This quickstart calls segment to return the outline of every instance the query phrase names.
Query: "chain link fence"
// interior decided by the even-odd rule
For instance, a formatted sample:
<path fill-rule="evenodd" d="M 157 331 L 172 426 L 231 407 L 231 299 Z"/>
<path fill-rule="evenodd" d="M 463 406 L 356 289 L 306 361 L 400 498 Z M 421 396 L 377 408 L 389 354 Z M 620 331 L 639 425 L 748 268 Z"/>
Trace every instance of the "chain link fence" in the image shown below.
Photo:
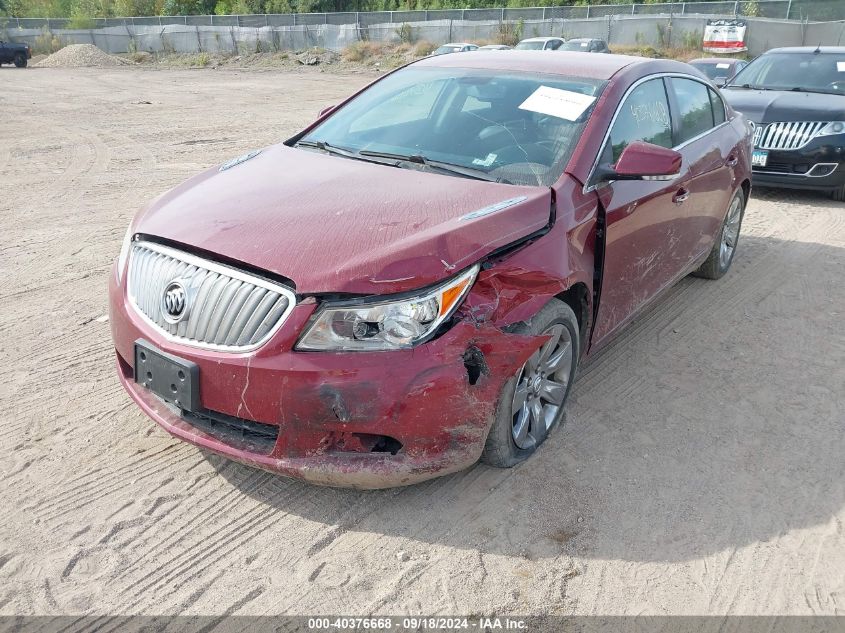
<path fill-rule="evenodd" d="M 665 15 L 688 16 L 695 15 L 760 17 L 793 20 L 824 21 L 845 20 L 845 0 L 715 0 L 711 1 L 675 2 L 655 4 L 612 4 L 526 8 L 423 10 L 413 11 L 350 12 L 241 15 L 199 15 L 97 18 L 92 21 L 96 29 L 121 26 L 134 27 L 179 25 L 184 26 L 246 27 L 251 28 L 331 25 L 354 25 L 358 27 L 368 27 L 372 25 L 456 21 L 493 21 L 506 22 L 566 19 L 583 19 L 613 16 L 634 16 Z M 55 18 L 13 18 L 5 18 L 7 29 L 68 29 L 70 20 Z"/>
<path fill-rule="evenodd" d="M 245 54 L 286 50 L 297 51 L 317 47 L 338 52 L 358 41 L 397 43 L 408 39 L 441 44 L 450 41 L 496 41 L 504 23 L 498 20 L 461 20 L 443 19 L 399 24 L 388 22 L 366 26 L 355 24 L 313 24 L 277 26 L 196 25 L 176 24 L 157 25 L 129 24 L 84 30 L 54 30 L 49 32 L 51 37 L 58 37 L 63 44 L 90 43 L 109 53 L 123 53 L 145 51 L 152 53 L 198 53 Z M 669 16 L 649 15 L 611 15 L 592 18 L 553 18 L 523 21 L 523 37 L 541 36 L 588 37 L 603 39 L 611 46 L 652 46 L 656 48 L 676 46 L 700 46 L 707 16 L 686 14 Z M 845 22 L 804 22 L 762 18 L 747 18 L 746 43 L 752 56 L 777 46 L 836 45 L 845 42 Z M 11 29 L 12 39 L 35 45 L 46 32 L 40 29 Z"/>

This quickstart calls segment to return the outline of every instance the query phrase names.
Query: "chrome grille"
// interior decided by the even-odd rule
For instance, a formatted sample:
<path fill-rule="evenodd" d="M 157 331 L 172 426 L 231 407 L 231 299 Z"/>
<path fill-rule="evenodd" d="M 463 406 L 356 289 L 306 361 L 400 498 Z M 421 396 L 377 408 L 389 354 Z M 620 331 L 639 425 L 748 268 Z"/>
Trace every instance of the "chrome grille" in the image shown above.
<path fill-rule="evenodd" d="M 763 126 L 757 127 L 755 131 L 754 142 L 756 148 L 771 150 L 794 150 L 799 149 L 809 143 L 821 129 L 825 126 L 828 122 L 802 122 L 776 122 Z"/>
<path fill-rule="evenodd" d="M 130 254 L 128 276 L 128 294 L 131 302 L 140 315 L 168 339 L 184 344 L 226 351 L 245 351 L 259 347 L 279 328 L 295 305 L 295 294 L 288 288 L 249 274 L 174 249 L 150 242 L 133 242 Z M 164 294 L 175 281 L 185 290 L 185 312 L 176 323 L 165 317 Z"/>

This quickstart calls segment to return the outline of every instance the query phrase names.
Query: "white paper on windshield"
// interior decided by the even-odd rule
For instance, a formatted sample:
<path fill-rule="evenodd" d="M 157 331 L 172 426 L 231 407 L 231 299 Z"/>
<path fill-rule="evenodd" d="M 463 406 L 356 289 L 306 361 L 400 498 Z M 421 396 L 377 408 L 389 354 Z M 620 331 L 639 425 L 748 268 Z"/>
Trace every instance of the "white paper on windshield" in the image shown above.
<path fill-rule="evenodd" d="M 520 105 L 519 109 L 540 113 L 571 121 L 577 120 L 595 101 L 595 97 L 575 92 L 558 89 L 545 86 L 541 86 Z"/>
<path fill-rule="evenodd" d="M 730 64 L 724 63 L 717 63 L 716 66 L 716 68 L 721 69 L 726 69 L 730 68 Z"/>
<path fill-rule="evenodd" d="M 579 45 L 584 48 L 588 47 L 589 43 L 590 42 L 583 42 Z"/>
<path fill-rule="evenodd" d="M 845 72 L 845 61 L 841 62 L 837 62 L 837 71 L 840 72 Z"/>
<path fill-rule="evenodd" d="M 488 167 L 492 166 L 495 161 L 498 155 L 490 152 L 485 159 L 475 159 L 471 162 L 475 165 L 481 166 Z"/>

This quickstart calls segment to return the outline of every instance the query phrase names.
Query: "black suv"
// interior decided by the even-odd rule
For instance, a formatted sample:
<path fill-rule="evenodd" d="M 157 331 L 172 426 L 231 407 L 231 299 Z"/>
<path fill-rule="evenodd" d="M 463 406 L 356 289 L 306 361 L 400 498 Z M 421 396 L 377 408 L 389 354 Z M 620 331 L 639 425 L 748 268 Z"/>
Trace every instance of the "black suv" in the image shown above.
<path fill-rule="evenodd" d="M 830 192 L 835 200 L 845 201 L 845 47 L 796 47 L 773 49 L 757 58 L 737 74 L 722 91 L 726 99 L 734 108 L 756 124 L 752 162 L 754 183 L 759 185 L 803 189 L 812 189 Z"/>
<path fill-rule="evenodd" d="M 4 41 L 0 41 L 0 64 L 9 63 L 13 63 L 17 68 L 26 67 L 28 61 L 32 56 L 31 49 L 28 45 L 9 42 Z"/>

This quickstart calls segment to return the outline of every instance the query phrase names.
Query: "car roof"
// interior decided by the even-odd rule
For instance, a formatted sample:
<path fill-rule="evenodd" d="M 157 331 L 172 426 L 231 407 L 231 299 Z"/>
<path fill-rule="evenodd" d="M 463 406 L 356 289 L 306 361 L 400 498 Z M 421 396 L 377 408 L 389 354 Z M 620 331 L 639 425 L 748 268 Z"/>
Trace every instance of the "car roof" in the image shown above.
<path fill-rule="evenodd" d="M 561 40 L 564 38 L 553 36 L 548 37 L 538 37 L 526 38 L 520 41 L 523 42 L 538 42 L 542 41 L 543 42 L 553 40 Z"/>
<path fill-rule="evenodd" d="M 597 38 L 593 38 L 584 37 L 580 38 L 571 38 L 566 42 L 583 42 L 600 41 L 604 41 Z"/>
<path fill-rule="evenodd" d="M 459 42 L 457 43 L 447 43 L 440 46 L 450 46 L 457 47 L 468 46 L 472 44 Z"/>
<path fill-rule="evenodd" d="M 646 74 L 651 66 L 655 67 L 654 72 L 674 72 L 689 73 L 689 66 L 680 62 L 632 56 L 608 54 L 599 56 L 585 52 L 567 52 L 551 55 L 543 51 L 511 50 L 507 56 L 490 51 L 476 51 L 473 56 L 448 56 L 426 57 L 412 64 L 418 67 L 436 67 L 501 70 L 520 72 L 530 72 L 604 80 L 608 80 L 623 68 L 642 65 Z"/>
<path fill-rule="evenodd" d="M 804 46 L 800 47 L 784 47 L 771 49 L 762 54 L 766 55 L 773 53 L 812 53 L 817 51 L 822 54 L 836 54 L 845 55 L 845 46 Z"/>

